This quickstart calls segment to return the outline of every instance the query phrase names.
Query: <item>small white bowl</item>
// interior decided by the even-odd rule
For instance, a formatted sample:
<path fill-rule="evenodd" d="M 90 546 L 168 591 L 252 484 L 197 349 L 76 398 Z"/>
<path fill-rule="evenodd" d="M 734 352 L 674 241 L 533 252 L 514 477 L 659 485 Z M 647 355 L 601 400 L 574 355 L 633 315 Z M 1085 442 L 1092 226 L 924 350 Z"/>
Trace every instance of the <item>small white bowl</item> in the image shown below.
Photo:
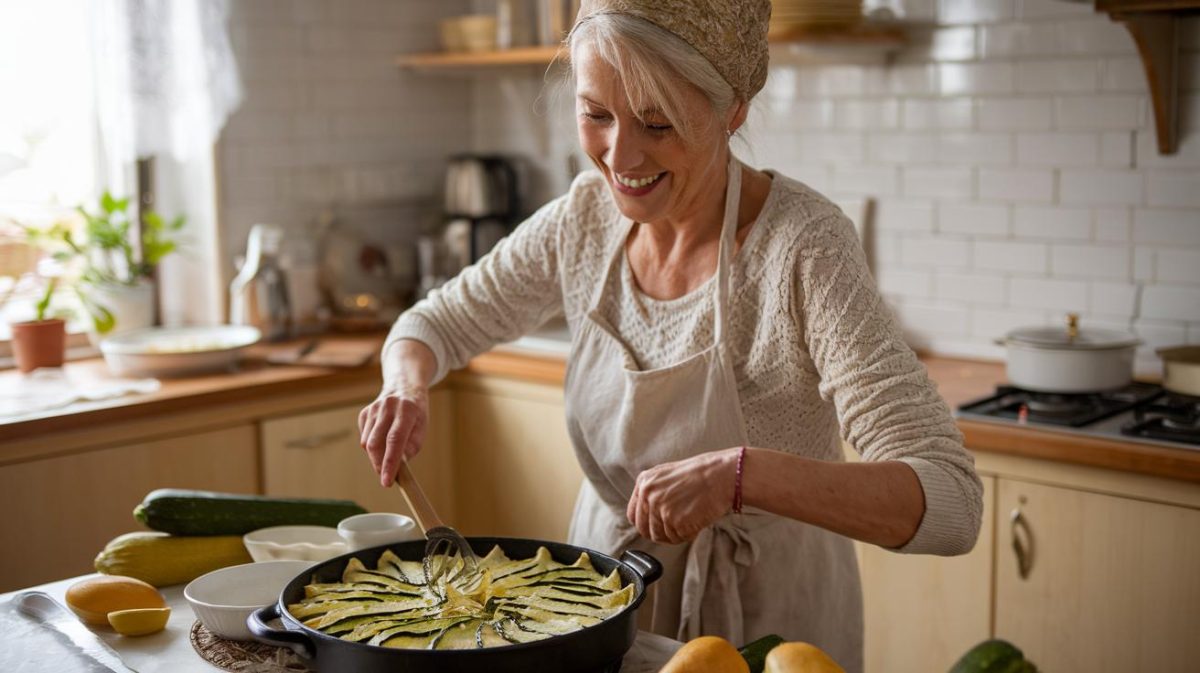
<path fill-rule="evenodd" d="M 261 562 L 280 560 L 296 560 L 314 562 L 320 562 L 347 552 L 347 545 L 335 528 L 324 526 L 277 526 L 255 530 L 243 536 L 244 545 L 254 561 Z"/>
<path fill-rule="evenodd" d="M 425 539 L 423 534 L 411 517 L 393 513 L 365 513 L 343 519 L 338 525 L 337 531 L 346 541 L 350 552 L 376 546 L 414 540 Z"/>
<path fill-rule="evenodd" d="M 219 637 L 232 640 L 249 641 L 254 639 L 246 624 L 247 617 L 256 609 L 276 602 L 287 583 L 313 565 L 306 561 L 273 561 L 260 563 L 251 563 L 219 569 L 206 574 L 190 582 L 184 589 L 184 595 L 196 616 L 208 630 Z"/>

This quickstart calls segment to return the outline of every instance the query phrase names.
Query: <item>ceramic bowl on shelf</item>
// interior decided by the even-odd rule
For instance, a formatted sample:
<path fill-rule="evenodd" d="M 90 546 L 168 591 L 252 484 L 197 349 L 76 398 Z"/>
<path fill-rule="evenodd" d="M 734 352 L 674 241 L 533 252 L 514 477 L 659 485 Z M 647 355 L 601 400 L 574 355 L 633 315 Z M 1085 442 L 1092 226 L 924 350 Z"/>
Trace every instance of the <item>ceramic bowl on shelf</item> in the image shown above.
<path fill-rule="evenodd" d="M 269 527 L 250 532 L 243 536 L 243 542 L 252 559 L 257 562 L 284 560 L 308 561 L 314 563 L 323 561 L 346 552 L 347 546 L 336 528 L 323 526 L 296 526 Z"/>
<path fill-rule="evenodd" d="M 118 376 L 173 376 L 230 370 L 236 366 L 239 351 L 259 341 L 261 333 L 257 328 L 243 325 L 217 325 L 211 326 L 169 328 L 155 327 L 126 332 L 100 341 L 100 349 L 110 370 Z"/>
<path fill-rule="evenodd" d="M 252 563 L 222 568 L 203 575 L 185 586 L 184 595 L 197 618 L 211 633 L 225 639 L 245 641 L 254 640 L 246 624 L 246 618 L 256 609 L 275 603 L 284 587 L 301 573 L 314 565 L 306 561 L 272 561 L 261 563 Z"/>

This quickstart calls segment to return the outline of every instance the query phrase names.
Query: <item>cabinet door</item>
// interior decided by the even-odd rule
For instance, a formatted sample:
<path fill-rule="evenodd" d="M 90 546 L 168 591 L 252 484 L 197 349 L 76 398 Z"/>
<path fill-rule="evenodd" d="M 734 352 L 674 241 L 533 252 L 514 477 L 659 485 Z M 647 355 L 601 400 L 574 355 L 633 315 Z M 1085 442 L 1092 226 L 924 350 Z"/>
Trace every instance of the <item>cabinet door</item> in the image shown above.
<path fill-rule="evenodd" d="M 995 636 L 1016 643 L 1041 670 L 1092 673 L 1142 671 L 1165 673 L 1195 671 L 1200 657 L 1200 640 L 1196 637 L 1200 622 L 1200 511 L 1001 478 L 999 482 Z"/>
<path fill-rule="evenodd" d="M 968 555 L 953 557 L 900 554 L 857 542 L 864 594 L 865 670 L 869 673 L 925 673 L 948 670 L 961 655 L 990 636 L 992 557 L 994 542 L 994 515 L 995 477 L 982 477 L 984 510 L 979 540 Z"/>
<path fill-rule="evenodd" d="M 184 488 L 246 493 L 258 492 L 257 442 L 253 425 L 248 424 L 221 430 L 97 450 L 0 467 L 0 511 L 7 513 L 0 520 L 0 592 L 95 571 L 92 560 L 108 541 L 120 534 L 144 529 L 131 514 L 147 493 L 158 488 Z"/>
<path fill-rule="evenodd" d="M 381 487 L 365 451 L 359 445 L 358 416 L 365 403 L 263 421 L 261 425 L 263 456 L 264 490 L 269 495 L 287 497 L 332 498 L 353 500 L 369 511 L 411 514 L 399 489 Z M 451 448 L 447 439 L 453 403 L 451 390 L 435 390 L 430 397 L 430 421 L 425 444 L 421 452 L 412 462 L 412 470 L 440 516 L 447 521 L 453 521 L 453 500 L 450 479 Z"/>
<path fill-rule="evenodd" d="M 582 477 L 566 428 L 561 391 L 549 386 L 492 384 L 483 389 L 461 389 L 456 391 L 456 430 L 460 520 L 464 531 L 476 535 L 515 536 L 561 541 L 565 540 Z"/>

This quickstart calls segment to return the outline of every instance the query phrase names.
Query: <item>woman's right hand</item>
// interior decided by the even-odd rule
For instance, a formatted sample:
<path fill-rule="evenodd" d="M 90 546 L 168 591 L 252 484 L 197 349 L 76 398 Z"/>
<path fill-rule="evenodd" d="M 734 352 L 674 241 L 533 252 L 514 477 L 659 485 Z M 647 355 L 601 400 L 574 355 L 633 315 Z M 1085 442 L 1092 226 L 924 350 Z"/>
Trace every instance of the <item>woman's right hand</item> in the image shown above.
<path fill-rule="evenodd" d="M 388 488 L 394 482 L 401 462 L 410 460 L 419 452 L 424 441 L 429 416 L 427 387 L 416 385 L 398 389 L 386 389 L 359 414 L 360 443 L 367 453 L 373 467 L 379 476 L 381 485 Z"/>

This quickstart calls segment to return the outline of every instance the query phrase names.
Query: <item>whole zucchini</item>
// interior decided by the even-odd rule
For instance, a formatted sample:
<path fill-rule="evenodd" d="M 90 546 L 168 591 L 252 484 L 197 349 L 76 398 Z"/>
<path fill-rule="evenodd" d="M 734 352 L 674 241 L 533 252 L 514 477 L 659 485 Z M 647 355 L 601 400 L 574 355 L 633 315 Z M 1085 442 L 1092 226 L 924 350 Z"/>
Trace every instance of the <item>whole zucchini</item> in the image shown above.
<path fill-rule="evenodd" d="M 159 532 L 140 531 L 123 535 L 112 540 L 96 558 L 94 564 L 96 570 L 103 574 L 133 577 L 157 587 L 186 583 L 213 570 L 252 561 L 240 536 L 199 536 L 177 537 Z"/>
<path fill-rule="evenodd" d="M 134 511 L 134 518 L 151 529 L 176 535 L 241 535 L 261 528 L 284 525 L 305 525 L 336 526 L 342 519 L 367 511 L 356 503 L 344 500 L 285 498 L 175 489 L 161 489 L 150 492 Z"/>
<path fill-rule="evenodd" d="M 1036 673 L 1038 668 L 1026 660 L 1021 650 L 1005 640 L 993 639 L 978 644 L 969 651 L 951 668 L 950 673 Z"/>

